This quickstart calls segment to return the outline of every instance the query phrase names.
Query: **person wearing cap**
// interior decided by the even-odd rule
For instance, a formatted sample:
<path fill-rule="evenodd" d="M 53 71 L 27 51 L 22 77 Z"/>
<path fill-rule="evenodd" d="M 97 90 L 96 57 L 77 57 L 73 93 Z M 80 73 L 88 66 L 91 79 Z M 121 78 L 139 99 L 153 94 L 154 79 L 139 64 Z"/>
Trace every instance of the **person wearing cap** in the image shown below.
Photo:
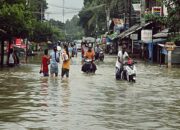
<path fill-rule="evenodd" d="M 59 58 L 60 60 L 60 55 L 57 50 L 57 46 L 54 46 L 53 48 L 53 52 L 51 52 L 50 57 L 50 73 L 53 78 L 54 74 L 56 78 L 58 75 L 58 66 L 60 61 Z"/>
<path fill-rule="evenodd" d="M 118 53 L 118 55 L 116 63 L 116 74 L 118 70 L 119 71 L 120 69 L 120 72 L 123 71 L 123 65 L 125 62 L 126 58 L 130 59 L 129 58 L 129 56 L 126 50 L 126 44 L 124 44 L 123 43 L 122 48 Z"/>

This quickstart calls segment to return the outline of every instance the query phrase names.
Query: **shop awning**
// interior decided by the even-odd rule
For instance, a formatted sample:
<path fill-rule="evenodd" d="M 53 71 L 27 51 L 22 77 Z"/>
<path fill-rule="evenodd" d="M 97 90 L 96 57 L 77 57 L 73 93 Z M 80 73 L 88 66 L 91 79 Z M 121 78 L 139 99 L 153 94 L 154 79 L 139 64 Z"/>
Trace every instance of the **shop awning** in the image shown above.
<path fill-rule="evenodd" d="M 135 33 L 135 32 L 140 30 L 145 27 L 151 24 L 153 22 L 149 22 L 149 23 L 140 24 L 136 24 L 131 27 L 127 30 L 121 33 L 118 37 L 122 39 L 126 37 L 127 37 L 133 33 Z"/>
<path fill-rule="evenodd" d="M 160 32 L 153 35 L 154 38 L 167 38 L 169 33 L 169 29 L 167 28 L 165 29 Z"/>
<path fill-rule="evenodd" d="M 148 41 L 146 42 L 140 40 L 139 43 L 152 44 L 152 43 L 155 44 L 159 44 L 165 42 L 166 42 L 167 39 L 159 38 L 157 39 L 153 39 L 152 41 Z"/>
<path fill-rule="evenodd" d="M 147 22 L 149 23 L 144 23 L 139 25 L 139 26 L 136 30 L 136 31 L 140 30 L 145 27 L 153 23 L 151 22 Z"/>
<path fill-rule="evenodd" d="M 137 25 L 134 25 L 127 30 L 121 33 L 118 37 L 121 38 L 121 39 L 126 37 L 135 32 L 136 30 L 139 26 L 139 24 L 135 24 Z"/>
<path fill-rule="evenodd" d="M 118 37 L 118 34 L 116 33 L 112 33 L 114 34 L 108 35 L 106 36 L 111 40 L 113 40 Z"/>

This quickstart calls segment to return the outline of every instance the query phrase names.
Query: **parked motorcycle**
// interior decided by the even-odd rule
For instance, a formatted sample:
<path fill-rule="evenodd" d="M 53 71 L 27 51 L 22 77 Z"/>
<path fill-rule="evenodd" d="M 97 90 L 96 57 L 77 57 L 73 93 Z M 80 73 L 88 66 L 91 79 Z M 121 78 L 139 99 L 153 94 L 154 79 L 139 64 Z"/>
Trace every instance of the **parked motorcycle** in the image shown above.
<path fill-rule="evenodd" d="M 96 66 L 92 61 L 92 60 L 89 59 L 85 59 L 84 63 L 81 70 L 86 73 L 95 73 L 96 69 L 97 69 Z"/>
<path fill-rule="evenodd" d="M 137 62 L 130 60 L 132 61 L 125 62 L 125 64 L 123 66 L 122 70 L 118 69 L 116 73 L 116 79 L 126 80 L 130 82 L 136 82 L 136 72 L 137 72 L 135 64 Z"/>

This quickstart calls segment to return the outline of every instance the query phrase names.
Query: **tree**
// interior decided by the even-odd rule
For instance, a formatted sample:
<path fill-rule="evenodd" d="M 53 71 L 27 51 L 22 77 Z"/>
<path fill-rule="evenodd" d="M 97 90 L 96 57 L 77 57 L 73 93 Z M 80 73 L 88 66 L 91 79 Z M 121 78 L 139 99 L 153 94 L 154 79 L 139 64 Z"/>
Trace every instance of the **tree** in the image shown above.
<path fill-rule="evenodd" d="M 167 21 L 167 26 L 174 32 L 180 32 L 180 21 L 179 23 L 180 19 L 180 1 L 178 0 L 163 0 L 164 3 L 167 8 L 168 12 Z"/>
<path fill-rule="evenodd" d="M 85 0 L 84 3 L 84 8 L 80 11 L 79 15 L 80 19 L 80 23 L 85 30 L 85 35 L 90 36 L 95 36 L 96 34 L 96 32 L 103 33 L 103 30 L 107 29 L 107 23 L 108 11 L 110 11 L 110 18 L 123 18 L 124 16 L 125 11 L 127 7 L 127 0 L 91 0 Z"/>
<path fill-rule="evenodd" d="M 28 35 L 28 29 L 29 31 L 32 27 L 31 20 L 32 19 L 31 14 L 26 12 L 25 9 L 25 5 L 22 3 L 18 3 L 20 0 L 16 3 L 12 5 L 7 3 L 5 3 L 1 5 L 0 14 L 0 28 L 6 31 L 8 35 L 7 37 L 19 37 L 19 36 L 23 37 L 27 37 Z"/>
<path fill-rule="evenodd" d="M 82 39 L 82 37 L 84 34 L 83 30 L 81 26 L 79 26 L 79 19 L 77 15 L 75 15 L 71 20 L 67 20 L 65 24 L 65 28 L 66 38 L 68 40 L 73 40 Z"/>
<path fill-rule="evenodd" d="M 180 1 L 178 0 L 156 0 L 160 2 L 166 6 L 168 11 L 168 15 L 166 16 L 159 16 L 152 14 L 145 15 L 145 19 L 148 21 L 154 21 L 152 22 L 157 23 L 163 25 L 171 30 L 169 31 L 174 33 L 173 34 L 169 39 L 172 41 L 180 41 L 180 35 L 179 37 L 180 27 Z M 178 35 L 177 33 L 178 31 Z"/>
<path fill-rule="evenodd" d="M 25 0 L 27 1 L 26 5 L 28 9 L 28 12 L 29 10 L 38 21 L 43 21 L 45 18 L 44 13 L 47 8 L 47 4 L 46 0 Z"/>

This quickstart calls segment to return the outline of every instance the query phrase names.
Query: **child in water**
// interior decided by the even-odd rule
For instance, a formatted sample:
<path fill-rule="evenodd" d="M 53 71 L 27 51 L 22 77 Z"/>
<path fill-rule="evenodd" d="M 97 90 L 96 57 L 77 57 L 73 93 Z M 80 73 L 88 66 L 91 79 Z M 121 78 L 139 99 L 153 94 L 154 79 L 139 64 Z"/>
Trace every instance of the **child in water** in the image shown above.
<path fill-rule="evenodd" d="M 50 56 L 48 56 L 48 49 L 45 49 L 44 51 L 44 55 L 42 57 L 41 67 L 40 74 L 42 72 L 44 76 L 45 77 L 49 76 L 49 71 L 48 66 L 50 63 Z"/>

